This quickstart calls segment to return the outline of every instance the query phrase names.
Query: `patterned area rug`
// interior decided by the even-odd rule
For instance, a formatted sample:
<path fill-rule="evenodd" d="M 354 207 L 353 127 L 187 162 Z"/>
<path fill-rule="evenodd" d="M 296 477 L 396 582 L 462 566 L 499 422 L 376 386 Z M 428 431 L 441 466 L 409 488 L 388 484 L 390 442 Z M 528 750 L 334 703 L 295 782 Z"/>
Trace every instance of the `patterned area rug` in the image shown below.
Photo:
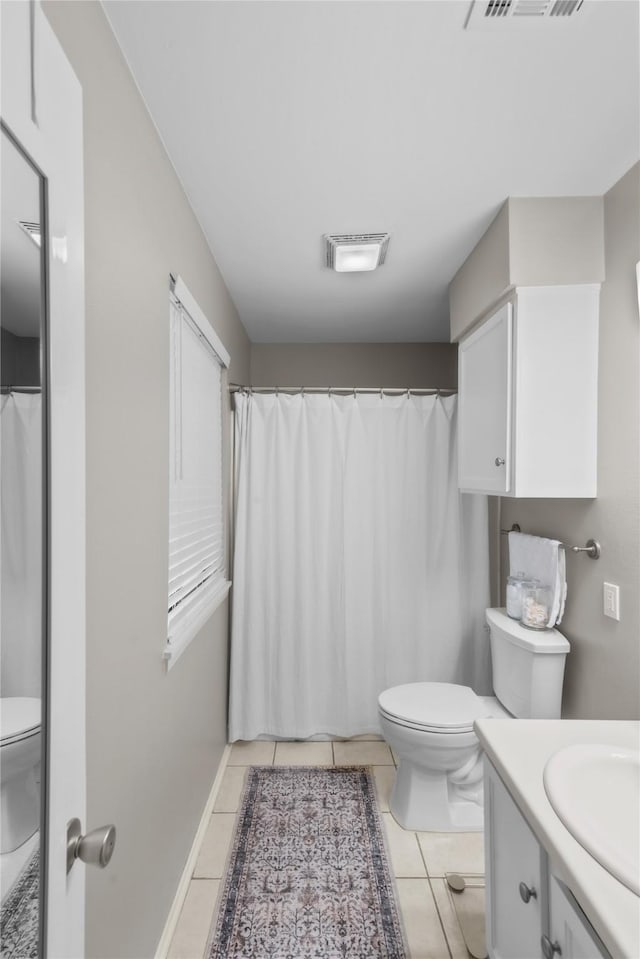
<path fill-rule="evenodd" d="M 384 842 L 383 827 L 377 807 L 373 775 L 367 767 L 249 767 L 231 857 L 207 952 L 208 959 L 403 959 L 407 955 Z"/>
<path fill-rule="evenodd" d="M 39 851 L 36 850 L 3 901 L 0 913 L 0 927 L 1 959 L 33 959 L 38 956 L 39 934 Z"/>

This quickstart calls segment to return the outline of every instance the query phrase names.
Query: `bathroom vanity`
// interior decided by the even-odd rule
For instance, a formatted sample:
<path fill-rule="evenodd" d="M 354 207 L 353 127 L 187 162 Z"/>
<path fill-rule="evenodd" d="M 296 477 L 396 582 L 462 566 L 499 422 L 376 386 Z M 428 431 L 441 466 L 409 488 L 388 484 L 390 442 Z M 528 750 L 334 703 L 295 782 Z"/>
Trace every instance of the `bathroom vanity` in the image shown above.
<path fill-rule="evenodd" d="M 637 959 L 640 955 L 640 897 L 608 871 L 576 840 L 560 819 L 548 798 L 543 779 L 546 764 L 559 750 L 579 744 L 604 744 L 638 751 L 640 743 L 640 724 L 636 722 L 545 720 L 483 720 L 478 720 L 474 727 L 487 757 L 485 768 L 485 818 L 487 905 L 487 946 L 492 959 L 619 959 Z M 611 807 L 610 816 L 616 817 L 616 809 Z"/>

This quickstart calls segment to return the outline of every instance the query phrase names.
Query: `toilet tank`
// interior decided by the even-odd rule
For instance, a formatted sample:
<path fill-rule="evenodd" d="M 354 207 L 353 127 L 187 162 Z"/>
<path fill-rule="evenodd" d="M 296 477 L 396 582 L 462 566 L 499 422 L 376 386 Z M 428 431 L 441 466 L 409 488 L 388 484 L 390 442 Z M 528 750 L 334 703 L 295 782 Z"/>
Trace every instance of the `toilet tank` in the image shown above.
<path fill-rule="evenodd" d="M 560 719 L 565 660 L 571 645 L 557 629 L 533 630 L 522 626 L 520 622 L 509 617 L 504 609 L 486 609 L 486 619 L 490 632 L 493 686 L 496 697 L 513 716 L 524 719 Z"/>

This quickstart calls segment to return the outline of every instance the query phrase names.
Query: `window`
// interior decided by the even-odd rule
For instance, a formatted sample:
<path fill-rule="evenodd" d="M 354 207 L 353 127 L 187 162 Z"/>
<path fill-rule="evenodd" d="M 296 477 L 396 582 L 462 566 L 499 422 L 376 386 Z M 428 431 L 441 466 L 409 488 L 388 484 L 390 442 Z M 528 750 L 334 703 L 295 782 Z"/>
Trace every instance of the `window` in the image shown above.
<path fill-rule="evenodd" d="M 225 533 L 222 476 L 222 372 L 229 364 L 229 356 L 182 280 L 178 277 L 170 297 L 171 349 L 170 382 L 170 472 L 168 620 L 167 643 L 164 656 L 170 668 L 230 590 L 225 565 Z"/>

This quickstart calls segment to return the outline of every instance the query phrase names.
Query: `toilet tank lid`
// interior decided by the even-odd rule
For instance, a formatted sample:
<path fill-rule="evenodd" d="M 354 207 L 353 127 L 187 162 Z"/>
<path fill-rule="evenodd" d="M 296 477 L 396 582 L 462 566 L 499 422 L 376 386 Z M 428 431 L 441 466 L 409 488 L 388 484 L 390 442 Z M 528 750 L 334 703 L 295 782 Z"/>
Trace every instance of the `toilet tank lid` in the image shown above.
<path fill-rule="evenodd" d="M 512 643 L 533 652 L 542 654 L 549 653 L 568 653 L 570 649 L 570 644 L 563 634 L 556 629 L 535 630 L 522 626 L 520 622 L 508 616 L 505 608 L 490 608 L 485 611 L 486 621 L 491 628 L 499 631 Z"/>
<path fill-rule="evenodd" d="M 21 734 L 40 727 L 41 722 L 41 702 L 40 698 L 24 697 L 2 697 L 0 701 L 0 741 L 12 739 Z"/>
<path fill-rule="evenodd" d="M 399 719 L 434 729 L 469 729 L 476 719 L 488 716 L 490 712 L 487 706 L 470 687 L 455 684 L 426 682 L 401 685 L 386 690 L 379 695 L 379 706 L 386 713 Z"/>

